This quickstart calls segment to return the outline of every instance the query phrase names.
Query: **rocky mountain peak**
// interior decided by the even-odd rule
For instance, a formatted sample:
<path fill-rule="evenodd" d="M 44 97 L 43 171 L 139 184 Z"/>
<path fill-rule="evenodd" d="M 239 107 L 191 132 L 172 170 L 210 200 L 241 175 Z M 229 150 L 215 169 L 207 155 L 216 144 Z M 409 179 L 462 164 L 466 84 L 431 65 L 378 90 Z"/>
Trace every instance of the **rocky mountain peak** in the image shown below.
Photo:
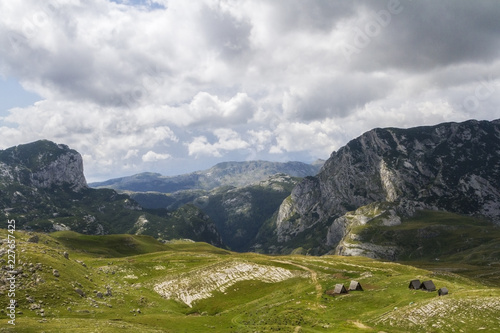
<path fill-rule="evenodd" d="M 83 171 L 83 163 L 81 155 L 79 153 L 65 145 L 57 144 L 47 140 L 41 140 L 35 142 L 16 146 L 0 151 L 0 168 L 2 183 L 8 183 L 17 182 L 21 184 L 38 188 L 50 188 L 56 186 L 66 185 L 76 192 L 87 187 Z"/>
<path fill-rule="evenodd" d="M 324 227 L 331 226 L 335 220 L 348 212 L 376 202 L 394 203 L 399 214 L 412 214 L 415 207 L 448 211 L 462 214 L 485 217 L 500 225 L 500 121 L 480 121 L 472 120 L 461 123 L 450 123 L 405 129 L 391 128 L 378 128 L 365 133 L 332 154 L 316 177 L 307 177 L 294 188 L 290 197 L 283 202 L 277 221 L 278 239 L 285 240 L 290 239 L 302 232 L 317 225 Z M 339 239 L 333 235 L 330 235 L 330 239 Z M 336 230 L 343 230 L 337 226 Z"/>

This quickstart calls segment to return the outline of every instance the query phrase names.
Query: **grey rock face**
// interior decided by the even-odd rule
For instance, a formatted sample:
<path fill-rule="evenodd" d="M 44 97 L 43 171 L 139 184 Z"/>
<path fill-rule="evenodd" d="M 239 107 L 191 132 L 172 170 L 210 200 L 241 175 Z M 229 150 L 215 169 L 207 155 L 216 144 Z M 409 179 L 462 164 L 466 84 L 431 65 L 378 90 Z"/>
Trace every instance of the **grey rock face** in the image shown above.
<path fill-rule="evenodd" d="M 62 155 L 56 160 L 49 164 L 39 171 L 33 173 L 33 179 L 32 181 L 34 186 L 44 188 L 48 188 L 65 184 L 71 184 L 73 190 L 78 191 L 87 186 L 83 171 L 83 161 L 81 155 L 78 153 L 70 151 Z"/>
<path fill-rule="evenodd" d="M 10 148 L 0 152 L 0 177 L 3 184 L 17 182 L 27 186 L 32 186 L 38 188 L 48 188 L 65 185 L 70 186 L 72 190 L 77 191 L 87 187 L 83 171 L 83 163 L 81 155 L 79 153 L 65 145 L 58 145 L 52 142 L 45 140 L 41 140 L 35 142 Z"/>
<path fill-rule="evenodd" d="M 500 225 L 500 120 L 490 122 L 472 120 L 462 123 L 446 123 L 438 125 L 405 129 L 390 128 L 372 130 L 353 140 L 330 156 L 317 176 L 307 177 L 294 188 L 290 197 L 282 203 L 276 225 L 279 241 L 286 241 L 300 233 L 318 224 L 330 227 L 325 239 L 329 246 L 337 246 L 344 234 L 346 221 L 341 218 L 345 213 L 375 202 L 393 203 L 399 215 L 411 215 L 417 209 L 439 209 L 462 214 L 483 216 Z"/>

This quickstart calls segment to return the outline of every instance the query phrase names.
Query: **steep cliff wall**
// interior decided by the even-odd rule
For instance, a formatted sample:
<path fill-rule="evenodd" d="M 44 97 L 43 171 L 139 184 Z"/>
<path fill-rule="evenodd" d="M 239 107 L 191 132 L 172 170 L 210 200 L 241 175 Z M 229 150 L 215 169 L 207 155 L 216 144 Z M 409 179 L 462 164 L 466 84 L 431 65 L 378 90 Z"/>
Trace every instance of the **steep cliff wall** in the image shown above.
<path fill-rule="evenodd" d="M 500 120 L 490 122 L 472 120 L 462 123 L 445 123 L 440 125 L 405 129 L 389 128 L 372 130 L 353 140 L 330 156 L 317 176 L 306 178 L 294 188 L 290 197 L 282 204 L 276 224 L 279 241 L 286 241 L 311 228 L 330 228 L 324 242 L 330 247 L 336 247 L 344 235 L 346 220 L 338 219 L 348 212 L 376 202 L 392 203 L 397 214 L 401 216 L 411 216 L 416 210 L 425 209 L 444 210 L 462 214 L 485 217 L 500 225 Z"/>
<path fill-rule="evenodd" d="M 68 185 L 72 190 L 77 191 L 87 187 L 87 185 L 83 171 L 83 163 L 81 155 L 79 153 L 65 145 L 58 145 L 52 142 L 46 140 L 42 140 L 31 143 L 10 148 L 0 152 L 1 174 L 1 179 L 3 183 L 13 182 L 17 182 L 27 186 L 33 186 L 37 188 L 50 188 L 56 186 Z"/>

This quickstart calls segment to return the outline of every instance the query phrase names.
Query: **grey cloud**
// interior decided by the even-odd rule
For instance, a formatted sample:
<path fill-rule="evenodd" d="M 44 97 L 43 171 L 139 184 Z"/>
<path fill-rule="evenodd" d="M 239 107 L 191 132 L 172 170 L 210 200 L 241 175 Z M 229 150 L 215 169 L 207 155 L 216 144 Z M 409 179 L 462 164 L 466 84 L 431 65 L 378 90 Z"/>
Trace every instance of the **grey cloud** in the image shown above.
<path fill-rule="evenodd" d="M 369 75 L 357 74 L 346 74 L 346 75 L 334 77 L 328 79 L 319 80 L 312 85 L 307 87 L 304 92 L 294 92 L 286 94 L 284 106 L 286 115 L 292 120 L 310 121 L 333 117 L 344 117 L 350 114 L 353 110 L 364 106 L 365 104 L 383 97 L 390 93 L 393 85 L 388 78 L 376 78 Z"/>
<path fill-rule="evenodd" d="M 235 17 L 228 12 L 224 10 L 218 5 L 213 8 L 207 5 L 203 5 L 200 15 L 201 34 L 205 35 L 210 46 L 219 52 L 223 59 L 227 60 L 231 60 L 237 57 L 240 57 L 250 50 L 250 46 L 249 38 L 251 30 L 251 26 L 248 21 L 239 19 Z"/>
<path fill-rule="evenodd" d="M 273 12 L 277 27 L 283 32 L 287 32 L 291 30 L 308 31 L 320 31 L 327 32 L 333 29 L 340 19 L 354 15 L 356 11 L 356 4 L 359 1 L 336 1 L 314 0 L 310 1 L 294 0 L 279 0 L 273 2 Z"/>
<path fill-rule="evenodd" d="M 377 12 L 387 9 L 381 3 L 371 4 L 372 16 L 357 26 L 358 44 L 368 44 L 360 49 L 360 53 L 352 57 L 351 67 L 369 71 L 385 68 L 396 68 L 413 72 L 424 70 L 431 70 L 439 66 L 447 66 L 471 61 L 487 63 L 497 58 L 500 53 L 500 3 L 493 1 L 482 0 L 478 1 L 465 1 L 447 0 L 439 1 L 424 0 L 420 1 L 400 1 L 399 12 L 392 14 L 389 25 L 379 24 L 380 32 L 376 31 L 370 35 L 369 23 L 377 24 Z"/>

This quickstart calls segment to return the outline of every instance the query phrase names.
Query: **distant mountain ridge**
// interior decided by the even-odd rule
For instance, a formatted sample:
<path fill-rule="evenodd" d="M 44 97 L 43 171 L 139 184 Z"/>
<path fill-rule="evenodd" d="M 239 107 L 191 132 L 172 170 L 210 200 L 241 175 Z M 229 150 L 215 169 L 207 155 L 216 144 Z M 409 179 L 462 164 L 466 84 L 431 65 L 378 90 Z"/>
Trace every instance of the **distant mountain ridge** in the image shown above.
<path fill-rule="evenodd" d="M 258 161 L 234 162 L 223 162 L 216 165 L 209 169 L 176 176 L 163 176 L 158 173 L 142 173 L 127 177 L 123 177 L 109 180 L 102 182 L 96 182 L 89 184 L 92 188 L 111 188 L 117 190 L 123 190 L 137 192 L 149 192 L 172 193 L 177 191 L 190 190 L 211 190 L 223 186 L 230 186 L 239 187 L 249 185 L 257 182 L 262 181 L 275 174 L 282 173 L 294 177 L 303 177 L 316 175 L 322 166 L 324 161 L 319 160 L 312 164 L 300 162 L 288 162 L 284 163 L 280 162 Z"/>

